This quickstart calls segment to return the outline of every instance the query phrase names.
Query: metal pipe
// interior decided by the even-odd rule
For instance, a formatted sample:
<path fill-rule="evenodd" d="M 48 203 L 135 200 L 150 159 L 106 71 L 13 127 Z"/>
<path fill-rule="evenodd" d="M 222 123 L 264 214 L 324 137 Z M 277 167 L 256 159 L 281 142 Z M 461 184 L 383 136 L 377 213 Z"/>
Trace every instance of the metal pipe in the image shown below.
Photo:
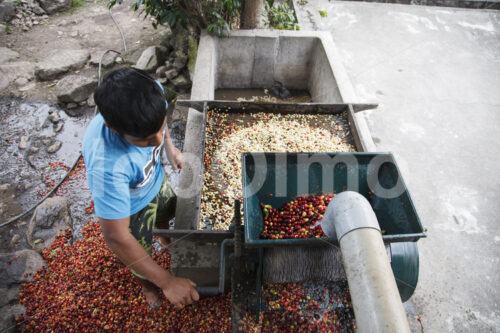
<path fill-rule="evenodd" d="M 219 277 L 219 286 L 199 286 L 195 287 L 195 288 L 201 297 L 214 296 L 224 293 L 225 289 L 225 262 L 226 260 L 225 249 L 227 245 L 234 245 L 234 239 L 230 238 L 223 240 L 221 244 L 220 260 Z"/>
<path fill-rule="evenodd" d="M 357 324 L 359 332 L 410 333 L 408 321 L 401 300 L 383 241 L 378 222 L 369 202 L 359 193 L 347 191 L 339 194 L 333 198 L 329 204 L 321 225 L 326 235 L 331 238 L 338 237 L 342 254 Z"/>
<path fill-rule="evenodd" d="M 230 242 L 233 246 L 234 244 L 234 239 L 225 239 L 221 244 L 220 266 L 219 279 L 219 292 L 220 294 L 224 293 L 225 289 L 225 248 Z"/>

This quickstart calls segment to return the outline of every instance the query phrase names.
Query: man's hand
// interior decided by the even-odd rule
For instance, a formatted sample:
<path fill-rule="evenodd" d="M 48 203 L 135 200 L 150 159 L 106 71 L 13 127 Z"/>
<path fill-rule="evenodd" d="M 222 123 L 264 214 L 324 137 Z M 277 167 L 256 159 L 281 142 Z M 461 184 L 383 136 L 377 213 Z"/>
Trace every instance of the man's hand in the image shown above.
<path fill-rule="evenodd" d="M 116 256 L 128 267 L 132 269 L 160 288 L 171 303 L 178 308 L 198 300 L 199 296 L 194 288 L 195 284 L 191 281 L 187 279 L 174 277 L 171 273 L 161 267 L 153 260 L 129 231 L 130 218 L 128 217 L 123 219 L 113 220 L 99 218 L 104 238 L 106 243 Z"/>
<path fill-rule="evenodd" d="M 166 145 L 167 155 L 168 159 L 171 164 L 174 171 L 179 171 L 177 170 L 183 167 L 183 156 L 181 152 L 172 144 L 168 144 Z"/>
<path fill-rule="evenodd" d="M 194 288 L 197 285 L 189 279 L 179 278 L 172 276 L 167 282 L 166 286 L 162 290 L 166 298 L 173 304 L 175 308 L 179 309 L 194 302 L 199 300 L 199 295 Z"/>
<path fill-rule="evenodd" d="M 173 170 L 177 172 L 178 170 L 179 169 L 183 167 L 183 158 L 182 154 L 173 144 L 169 133 L 169 129 L 167 128 L 165 132 L 165 146 L 167 154 L 168 159 L 170 163 L 172 166 Z"/>

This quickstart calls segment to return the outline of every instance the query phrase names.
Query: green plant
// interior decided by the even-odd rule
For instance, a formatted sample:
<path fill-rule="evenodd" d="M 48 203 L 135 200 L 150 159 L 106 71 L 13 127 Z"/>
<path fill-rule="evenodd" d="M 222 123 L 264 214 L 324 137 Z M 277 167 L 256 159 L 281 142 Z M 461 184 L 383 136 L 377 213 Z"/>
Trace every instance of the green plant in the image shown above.
<path fill-rule="evenodd" d="M 190 24 L 199 30 L 207 28 L 207 31 L 220 37 L 230 33 L 232 25 L 240 14 L 242 9 L 242 4 L 241 0 L 147 0 L 135 0 L 131 7 L 136 11 L 143 7 L 145 17 L 150 16 L 156 19 L 151 23 L 156 29 L 158 25 L 168 24 L 173 29 L 179 26 L 185 27 Z M 109 8 L 113 7 L 117 3 L 122 4 L 123 0 L 109 0 Z"/>
<path fill-rule="evenodd" d="M 239 0 L 219 0 L 214 3 L 214 8 L 211 12 L 209 18 L 210 23 L 207 28 L 207 32 L 217 35 L 219 37 L 223 37 L 225 32 L 229 36 L 231 29 L 230 24 L 240 15 L 242 8 L 242 2 Z"/>
<path fill-rule="evenodd" d="M 309 1 L 303 0 L 298 0 L 298 4 L 302 6 L 306 5 L 308 2 Z"/>
<path fill-rule="evenodd" d="M 318 11 L 322 18 L 323 17 L 327 17 L 328 15 L 327 11 L 321 10 Z"/>
<path fill-rule="evenodd" d="M 266 24 L 270 27 L 281 30 L 300 30 L 300 28 L 296 22 L 295 14 L 293 9 L 289 7 L 288 3 L 279 4 L 275 6 L 274 0 L 269 0 L 265 3 L 265 7 L 267 14 L 267 20 Z"/>
<path fill-rule="evenodd" d="M 86 4 L 84 0 L 71 0 L 71 8 L 78 8 L 84 6 Z"/>

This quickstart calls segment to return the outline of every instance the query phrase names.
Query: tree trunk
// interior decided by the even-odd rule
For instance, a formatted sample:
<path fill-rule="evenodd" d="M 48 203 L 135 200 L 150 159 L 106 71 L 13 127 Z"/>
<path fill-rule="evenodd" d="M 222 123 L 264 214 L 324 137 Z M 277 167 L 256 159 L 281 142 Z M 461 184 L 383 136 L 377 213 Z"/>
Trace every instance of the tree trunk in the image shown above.
<path fill-rule="evenodd" d="M 241 29 L 254 29 L 263 27 L 263 16 L 265 12 L 264 7 L 264 0 L 245 0 L 243 10 L 241 16 Z"/>
<path fill-rule="evenodd" d="M 197 29 L 201 30 L 207 28 L 207 23 L 203 13 L 201 1 L 197 0 L 179 0 L 179 6 L 184 10 L 190 21 Z"/>

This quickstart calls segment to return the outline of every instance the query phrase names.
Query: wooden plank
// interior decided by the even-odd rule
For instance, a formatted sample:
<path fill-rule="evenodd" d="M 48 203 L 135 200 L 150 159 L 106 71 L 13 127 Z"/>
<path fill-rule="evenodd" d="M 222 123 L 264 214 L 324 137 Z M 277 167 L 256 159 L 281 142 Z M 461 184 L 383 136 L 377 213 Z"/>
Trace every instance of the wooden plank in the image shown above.
<path fill-rule="evenodd" d="M 204 105 L 206 102 L 208 109 L 220 109 L 221 111 L 232 112 L 230 111 L 251 113 L 256 112 L 276 113 L 289 114 L 335 114 L 347 111 L 350 104 L 355 112 L 359 112 L 365 110 L 378 108 L 378 104 L 356 104 L 334 103 L 261 103 L 246 101 L 228 101 L 214 100 L 210 101 L 202 100 L 177 100 L 176 103 L 181 106 L 189 107 L 197 110 L 202 113 Z"/>

